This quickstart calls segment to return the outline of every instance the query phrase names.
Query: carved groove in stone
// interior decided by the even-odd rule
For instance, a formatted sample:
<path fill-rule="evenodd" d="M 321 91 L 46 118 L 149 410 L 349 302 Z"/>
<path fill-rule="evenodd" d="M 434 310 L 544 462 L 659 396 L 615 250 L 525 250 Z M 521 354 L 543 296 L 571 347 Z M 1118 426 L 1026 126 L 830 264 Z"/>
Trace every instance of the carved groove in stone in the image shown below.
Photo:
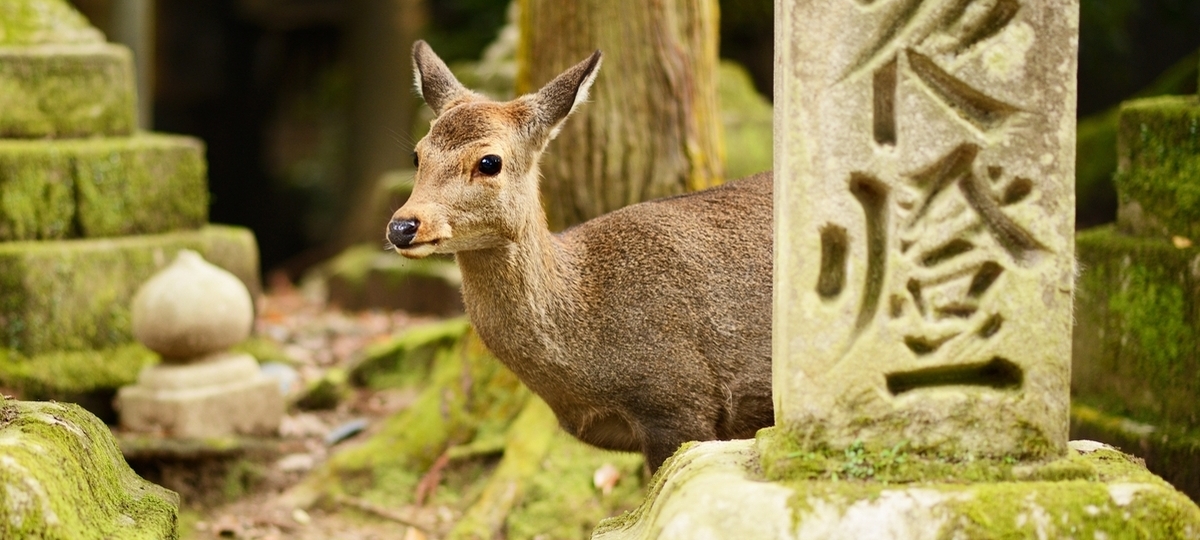
<path fill-rule="evenodd" d="M 986 187 L 973 174 L 969 174 L 958 183 L 960 189 L 964 194 L 968 202 L 976 211 L 985 225 L 989 228 L 1001 246 L 1017 261 L 1023 263 L 1031 263 L 1033 252 L 1046 251 L 1044 247 L 1027 232 L 1016 224 L 1000 210 L 1000 206 L 986 193 Z"/>
<path fill-rule="evenodd" d="M 899 0 L 897 8 L 887 18 L 886 28 L 875 42 L 861 54 L 857 60 L 847 69 L 841 79 L 845 79 L 866 68 L 875 62 L 879 57 L 887 52 L 888 44 L 894 41 L 896 37 L 909 27 L 914 21 L 921 5 L 925 0 Z"/>
<path fill-rule="evenodd" d="M 979 91 L 940 68 L 932 59 L 909 48 L 907 52 L 911 69 L 919 78 L 959 115 L 981 130 L 986 131 L 996 128 L 1015 113 L 1019 112 L 1018 108 L 991 97 Z"/>
<path fill-rule="evenodd" d="M 846 272 L 848 244 L 847 231 L 842 227 L 828 223 L 821 231 L 821 263 L 817 289 L 818 294 L 823 298 L 828 299 L 838 296 L 844 288 Z"/>
<path fill-rule="evenodd" d="M 905 336 L 904 340 L 907 347 L 915 354 L 919 356 L 923 356 L 934 352 L 947 342 L 959 335 L 957 333 L 937 338 L 930 338 L 922 336 Z"/>
<path fill-rule="evenodd" d="M 1003 323 L 1003 317 L 998 314 L 994 314 L 986 320 L 977 332 L 980 337 L 987 339 L 995 335 L 1000 329 Z"/>
<path fill-rule="evenodd" d="M 910 279 L 907 284 L 906 288 L 912 297 L 919 313 L 925 316 L 926 312 L 924 301 L 922 295 L 921 285 L 919 281 L 915 279 Z"/>
<path fill-rule="evenodd" d="M 1002 390 L 1019 389 L 1023 382 L 1023 372 L 1018 365 L 1001 357 L 995 357 L 989 361 L 975 364 L 940 366 L 917 370 L 887 374 L 886 379 L 888 390 L 894 396 L 917 389 L 947 386 L 979 386 Z"/>
<path fill-rule="evenodd" d="M 896 114 L 895 107 L 897 87 L 898 58 L 894 58 L 875 72 L 873 83 L 873 111 L 874 137 L 877 144 L 884 145 L 894 145 L 896 141 Z"/>
<path fill-rule="evenodd" d="M 856 330 L 861 330 L 870 322 L 877 309 L 883 291 L 886 268 L 887 246 L 887 211 L 888 188 L 877 179 L 863 173 L 852 173 L 849 188 L 851 192 L 862 206 L 865 214 L 867 243 L 867 264 L 863 296 L 856 324 Z"/>
<path fill-rule="evenodd" d="M 968 296 L 972 298 L 980 298 L 995 282 L 1003 271 L 1003 268 L 998 264 L 992 261 L 988 261 L 982 265 L 973 278 L 968 290 Z"/>
<path fill-rule="evenodd" d="M 978 23 L 967 31 L 965 35 L 954 50 L 956 55 L 970 48 L 976 44 L 997 34 L 1015 17 L 1020 8 L 1020 3 L 1016 0 L 998 0 Z"/>
<path fill-rule="evenodd" d="M 969 173 L 980 148 L 977 144 L 964 143 L 958 146 L 943 158 L 928 168 L 911 175 L 912 183 L 927 192 L 920 206 L 910 222 L 910 226 L 924 216 L 934 198 L 959 178 Z"/>
<path fill-rule="evenodd" d="M 1019 202 L 1027 197 L 1031 193 L 1033 184 L 1031 180 L 1026 178 L 1017 177 L 1006 187 L 1002 200 L 1002 204 L 1006 206 Z"/>
<path fill-rule="evenodd" d="M 921 265 L 927 267 L 931 267 L 973 250 L 975 246 L 970 241 L 960 239 L 954 239 L 925 254 L 921 259 Z"/>

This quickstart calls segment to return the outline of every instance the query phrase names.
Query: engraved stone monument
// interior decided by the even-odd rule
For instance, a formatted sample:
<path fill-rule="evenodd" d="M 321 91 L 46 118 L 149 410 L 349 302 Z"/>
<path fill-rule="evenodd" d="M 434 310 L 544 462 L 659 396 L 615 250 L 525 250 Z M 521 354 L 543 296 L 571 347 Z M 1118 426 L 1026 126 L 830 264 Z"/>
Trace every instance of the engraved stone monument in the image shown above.
<path fill-rule="evenodd" d="M 754 441 L 714 441 L 686 444 L 657 471 L 648 500 L 632 513 L 600 523 L 594 540 L 723 538 L 834 539 L 1200 537 L 1200 508 L 1127 455 L 1101 443 L 1068 440 L 1073 254 L 1075 99 L 1078 0 L 776 0 L 773 388 L 777 426 L 760 431 Z"/>
<path fill-rule="evenodd" d="M 845 448 L 859 440 L 952 454 L 1028 457 L 1060 456 L 1066 454 L 1073 267 L 1075 85 L 1078 11 L 1074 0 L 844 0 L 784 3 L 779 13 L 796 23 L 794 45 L 780 49 L 777 82 L 776 167 L 775 390 L 777 425 L 806 443 Z M 829 28 L 845 38 L 830 40 Z"/>

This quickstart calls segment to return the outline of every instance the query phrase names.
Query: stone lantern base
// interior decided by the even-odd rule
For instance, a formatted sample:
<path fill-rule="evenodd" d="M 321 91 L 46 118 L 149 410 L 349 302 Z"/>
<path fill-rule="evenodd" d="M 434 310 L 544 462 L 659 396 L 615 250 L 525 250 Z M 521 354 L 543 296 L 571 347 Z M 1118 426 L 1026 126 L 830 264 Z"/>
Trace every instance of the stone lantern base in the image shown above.
<path fill-rule="evenodd" d="M 978 481 L 938 478 L 936 460 L 928 468 L 912 455 L 849 453 L 836 463 L 811 454 L 790 454 L 784 457 L 819 465 L 792 469 L 795 478 L 768 480 L 762 470 L 760 448 L 763 441 L 741 440 L 692 444 L 669 459 L 655 477 L 646 501 L 635 511 L 602 522 L 593 536 L 593 540 L 745 538 L 782 539 L 1093 538 L 1200 538 L 1200 507 L 1147 470 L 1139 462 L 1109 446 L 1089 441 L 1073 441 L 1067 458 L 1039 464 L 957 464 L 953 467 L 1000 477 Z M 888 467 L 902 472 L 890 481 L 880 481 Z"/>
<path fill-rule="evenodd" d="M 162 364 L 149 367 L 142 371 L 136 384 L 119 389 L 116 401 L 122 427 L 130 431 L 160 433 L 175 437 L 215 437 L 235 435 L 272 435 L 277 432 L 285 407 L 278 383 L 262 374 L 254 358 L 245 354 L 223 354 L 201 361 L 182 365 Z"/>

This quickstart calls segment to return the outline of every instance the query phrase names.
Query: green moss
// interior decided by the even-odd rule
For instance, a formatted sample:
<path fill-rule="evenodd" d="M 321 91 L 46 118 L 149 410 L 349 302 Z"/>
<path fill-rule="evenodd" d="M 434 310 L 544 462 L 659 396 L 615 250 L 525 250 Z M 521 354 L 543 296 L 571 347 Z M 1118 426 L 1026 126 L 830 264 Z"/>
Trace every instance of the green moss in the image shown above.
<path fill-rule="evenodd" d="M 136 99 L 130 52 L 122 46 L 97 43 L 77 46 L 45 46 L 0 48 L 0 138 L 21 138 L 111 136 L 128 136 L 136 129 Z"/>
<path fill-rule="evenodd" d="M 104 40 L 103 35 L 89 24 L 85 17 L 73 8 L 64 0 L 8 0 L 0 4 L 0 45 L 6 46 L 44 44 L 68 44 L 99 43 Z"/>
<path fill-rule="evenodd" d="M 352 246 L 313 272 L 306 278 L 324 280 L 328 288 L 329 302 L 344 309 L 400 309 L 408 312 L 448 316 L 462 313 L 459 289 L 461 285 L 461 273 L 452 259 L 443 257 L 431 257 L 419 260 L 411 260 L 381 249 L 378 244 Z"/>
<path fill-rule="evenodd" d="M 7 487 L 0 494 L 0 537 L 57 539 L 100 538 L 155 539 L 177 538 L 177 496 L 138 477 L 124 461 L 108 428 L 92 415 L 74 405 L 16 401 L 0 399 L 0 436 L 5 442 L 0 448 L 0 483 Z"/>
<path fill-rule="evenodd" d="M 1178 249 L 1165 240 L 1139 238 L 1121 235 L 1109 227 L 1080 232 L 1076 240 L 1077 254 L 1083 270 L 1076 289 L 1076 327 L 1074 335 L 1072 388 L 1076 397 L 1106 405 L 1111 412 L 1157 423 L 1164 420 L 1190 426 L 1200 426 L 1200 406 L 1194 396 L 1200 395 L 1200 345 L 1195 332 L 1200 323 L 1196 302 L 1200 295 L 1200 288 L 1192 269 L 1200 256 L 1200 248 Z"/>
<path fill-rule="evenodd" d="M 109 349 L 65 352 L 59 351 L 28 357 L 10 349 L 0 349 L 0 386 L 17 391 L 23 398 L 37 400 L 52 399 L 67 400 L 80 395 L 100 391 L 113 391 L 122 386 L 134 383 L 142 368 L 157 362 L 157 355 L 139 344 L 130 344 Z"/>
<path fill-rule="evenodd" d="M 1073 438 L 1087 439 L 1101 441 L 1134 453 L 1144 460 L 1148 469 L 1191 497 L 1195 500 L 1200 500 L 1200 429 L 1168 424 L 1147 424 L 1102 411 L 1113 407 L 1099 408 L 1075 401 L 1071 410 L 1071 434 Z"/>
<path fill-rule="evenodd" d="M 307 410 L 327 410 L 336 408 L 338 404 L 349 396 L 348 374 L 345 370 L 338 368 L 333 368 L 328 370 L 318 379 L 309 383 L 301 396 L 296 402 L 297 407 Z"/>
<path fill-rule="evenodd" d="M 116 236 L 155 233 L 200 227 L 207 222 L 208 210 L 207 178 L 202 144 L 193 138 L 146 134 L 128 138 L 104 138 L 61 140 L 0 140 L 0 241 Z"/>
<path fill-rule="evenodd" d="M 125 344 L 132 341 L 129 307 L 133 294 L 151 275 L 171 261 L 180 249 L 191 249 L 199 252 L 210 262 L 231 272 L 242 280 L 254 294 L 259 290 L 257 247 L 250 232 L 241 228 L 210 226 L 196 231 L 95 240 L 43 242 L 0 242 L 0 346 L 31 355 L 60 350 L 84 350 Z"/>
<path fill-rule="evenodd" d="M 281 345 L 277 342 L 271 339 L 260 336 L 251 336 L 251 337 L 236 345 L 230 348 L 230 352 L 244 353 L 253 357 L 261 364 L 271 362 L 293 365 L 297 363 L 296 360 L 289 356 Z"/>
<path fill-rule="evenodd" d="M 369 346 L 358 361 L 349 370 L 350 380 L 353 384 L 379 389 L 412 387 L 424 382 L 428 379 L 435 358 L 441 350 L 459 340 L 469 328 L 469 323 L 464 316 L 408 329 L 391 340 Z"/>
<path fill-rule="evenodd" d="M 545 458 L 534 463 L 534 469 L 525 477 L 529 485 L 522 502 L 508 515 L 504 537 L 513 540 L 544 538 L 564 539 L 586 539 L 601 520 L 636 508 L 645 494 L 643 472 L 645 459 L 639 454 L 608 452 L 585 445 L 556 427 L 552 415 L 547 430 L 552 436 Z M 614 467 L 619 475 L 619 480 L 610 492 L 605 494 L 595 487 L 593 477 L 596 471 L 607 465 Z"/>
<path fill-rule="evenodd" d="M 1121 107 L 1118 148 L 1118 171 L 1114 179 L 1122 209 L 1121 218 L 1123 225 L 1137 233 L 1163 236 L 1176 235 L 1200 239 L 1200 165 L 1200 96 L 1169 96 L 1125 102 Z M 1127 214 L 1125 208 L 1136 201 L 1144 215 Z"/>
<path fill-rule="evenodd" d="M 336 500 L 339 495 L 350 494 L 384 505 L 404 504 L 412 501 L 417 481 L 448 447 L 465 444 L 479 437 L 489 437 L 506 429 L 530 395 L 528 390 L 490 354 L 474 334 L 468 332 L 465 322 L 456 321 L 441 327 L 427 327 L 415 330 L 413 335 L 404 340 L 407 347 L 440 342 L 435 351 L 427 385 L 410 408 L 386 420 L 376 433 L 362 444 L 335 455 L 293 492 L 296 499 L 302 501 Z M 458 339 L 450 339 L 453 327 L 458 329 Z"/>

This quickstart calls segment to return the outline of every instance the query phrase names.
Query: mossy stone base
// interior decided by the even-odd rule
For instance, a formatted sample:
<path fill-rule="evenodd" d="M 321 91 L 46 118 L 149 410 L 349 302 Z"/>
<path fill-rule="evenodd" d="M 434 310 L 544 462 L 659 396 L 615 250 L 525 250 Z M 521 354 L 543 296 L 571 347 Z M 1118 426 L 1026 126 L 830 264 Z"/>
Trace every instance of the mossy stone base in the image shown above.
<path fill-rule="evenodd" d="M 9 0 L 0 3 L 0 46 L 50 44 L 100 43 L 104 41 L 103 35 L 88 23 L 87 19 L 64 0 Z"/>
<path fill-rule="evenodd" d="M 0 388 L 13 392 L 22 399 L 63 401 L 78 404 L 107 423 L 116 424 L 117 418 L 112 404 L 118 388 L 135 382 L 141 369 L 160 360 L 155 353 L 135 342 L 107 349 L 76 351 L 55 351 L 33 356 L 25 356 L 13 350 L 0 348 Z"/>
<path fill-rule="evenodd" d="M 348 310 L 379 309 L 402 310 L 414 313 L 451 316 L 463 313 L 461 293 L 461 274 L 453 260 L 434 257 L 420 260 L 406 259 L 391 251 L 383 251 L 376 245 L 360 245 L 348 249 L 329 262 L 316 269 L 308 278 L 324 281 L 327 288 L 328 302 Z"/>
<path fill-rule="evenodd" d="M 0 491 L 0 537 L 16 539 L 34 538 L 52 540 L 68 540 L 90 538 L 157 539 L 177 538 L 178 497 L 173 493 L 139 478 L 125 462 L 110 431 L 95 417 L 75 405 L 54 403 L 12 401 L 0 397 L 0 483 L 6 488 Z"/>
<path fill-rule="evenodd" d="M 1151 424 L 1108 413 L 1080 403 L 1072 405 L 1071 424 L 1071 436 L 1104 442 L 1131 453 L 1144 460 L 1147 468 L 1196 501 L 1200 501 L 1200 429 L 1190 429 L 1164 424 Z"/>
<path fill-rule="evenodd" d="M 129 49 L 104 42 L 73 45 L 39 45 L 23 47 L 0 47 L 0 138 L 24 138 L 108 136 L 126 136 L 132 134 L 136 126 L 136 94 Z"/>
<path fill-rule="evenodd" d="M 1200 247 L 1180 249 L 1165 239 L 1130 237 L 1105 226 L 1077 234 L 1076 248 L 1082 272 L 1075 292 L 1076 318 L 1072 352 L 1072 391 L 1075 398 L 1103 405 L 1105 410 L 1142 419 L 1154 419 L 1200 428 L 1200 343 L 1197 339 L 1200 317 Z"/>
<path fill-rule="evenodd" d="M 1139 235 L 1169 237 L 1174 235 L 1200 240 L 1200 95 L 1157 97 L 1126 102 L 1121 106 L 1118 136 L 1118 170 L 1114 178 L 1119 200 L 1118 222 L 1123 231 Z"/>
<path fill-rule="evenodd" d="M 59 350 L 83 350 L 121 345 L 132 342 L 130 305 L 133 294 L 151 275 L 174 259 L 180 249 L 196 250 L 208 261 L 231 272 L 244 282 L 254 296 L 260 292 L 258 252 L 253 234 L 244 228 L 209 226 L 200 230 L 109 239 L 0 243 L 0 348 L 13 349 L 25 355 L 33 355 Z"/>
<path fill-rule="evenodd" d="M 971 538 L 1193 538 L 1200 534 L 1200 507 L 1116 449 L 1085 441 L 1073 443 L 1070 457 L 1038 467 L 1073 471 L 1067 478 L 1023 481 L 966 482 L 930 480 L 891 484 L 871 479 L 835 479 L 803 475 L 772 483 L 763 477 L 759 463 L 760 449 L 753 439 L 689 444 L 665 463 L 653 481 L 647 501 L 635 512 L 602 522 L 593 536 L 593 540 L 726 538 L 784 539 L 885 538 L 898 539 Z M 1034 466 L 1010 465 L 1012 470 Z"/>
<path fill-rule="evenodd" d="M 200 227 L 208 221 L 207 175 L 203 144 L 195 138 L 154 134 L 141 134 L 133 137 L 56 140 L 0 140 L 0 241 L 103 237 L 156 233 Z"/>

